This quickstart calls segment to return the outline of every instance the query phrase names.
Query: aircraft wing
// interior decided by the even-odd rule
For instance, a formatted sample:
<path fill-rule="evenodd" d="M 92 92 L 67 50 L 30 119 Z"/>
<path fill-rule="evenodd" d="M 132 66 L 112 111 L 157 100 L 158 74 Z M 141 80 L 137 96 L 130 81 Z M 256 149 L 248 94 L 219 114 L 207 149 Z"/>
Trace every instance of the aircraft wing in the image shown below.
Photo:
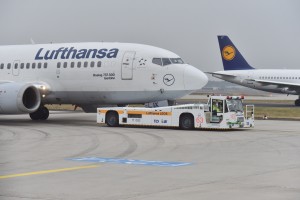
<path fill-rule="evenodd" d="M 256 82 L 266 86 L 268 85 L 272 85 L 277 87 L 280 88 L 289 88 L 289 90 L 293 90 L 299 92 L 300 92 L 300 84 L 296 83 L 279 82 L 277 81 L 271 81 L 256 79 L 247 79 L 247 80 Z"/>

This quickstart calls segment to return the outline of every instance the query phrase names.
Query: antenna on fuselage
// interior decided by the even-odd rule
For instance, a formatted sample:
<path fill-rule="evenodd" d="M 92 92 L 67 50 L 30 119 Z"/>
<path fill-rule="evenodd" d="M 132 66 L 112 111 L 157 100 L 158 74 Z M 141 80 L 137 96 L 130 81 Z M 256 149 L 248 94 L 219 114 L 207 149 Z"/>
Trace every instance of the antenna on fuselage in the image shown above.
<path fill-rule="evenodd" d="M 34 42 L 33 38 L 30 38 L 30 40 L 31 44 L 35 44 L 35 40 Z"/>

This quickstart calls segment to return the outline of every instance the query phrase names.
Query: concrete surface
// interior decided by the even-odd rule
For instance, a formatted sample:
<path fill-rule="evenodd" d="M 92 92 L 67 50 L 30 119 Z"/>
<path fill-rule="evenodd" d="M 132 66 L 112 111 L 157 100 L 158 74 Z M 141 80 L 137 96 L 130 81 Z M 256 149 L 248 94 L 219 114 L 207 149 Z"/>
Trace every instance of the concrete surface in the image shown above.
<path fill-rule="evenodd" d="M 183 131 L 174 129 L 132 128 L 123 127 L 119 128 L 100 127 L 95 123 L 96 118 L 95 114 L 86 114 L 78 112 L 52 112 L 48 122 L 32 122 L 27 115 L 0 116 L 0 200 L 18 200 L 37 199 L 56 200 L 61 199 L 76 200 L 88 199 L 92 200 L 101 199 L 114 200 L 125 199 L 146 200 L 150 199 L 195 200 L 203 199 L 258 200 L 300 200 L 300 123 L 293 121 L 256 121 L 256 128 L 247 130 L 226 132 L 197 131 Z M 72 161 L 67 159 L 78 157 L 130 158 L 129 159 L 192 162 L 192 165 L 180 167 L 165 167 L 130 165 L 107 163 L 89 163 Z"/>

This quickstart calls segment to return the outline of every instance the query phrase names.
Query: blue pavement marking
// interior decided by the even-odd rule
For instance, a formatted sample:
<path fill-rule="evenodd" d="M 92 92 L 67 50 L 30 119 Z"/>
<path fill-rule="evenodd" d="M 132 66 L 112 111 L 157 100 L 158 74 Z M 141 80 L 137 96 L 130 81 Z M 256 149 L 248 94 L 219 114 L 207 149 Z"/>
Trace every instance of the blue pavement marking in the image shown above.
<path fill-rule="evenodd" d="M 176 167 L 192 165 L 192 163 L 186 162 L 174 162 L 156 161 L 139 160 L 127 159 L 111 158 L 107 158 L 89 157 L 85 157 L 81 158 L 72 158 L 67 160 L 86 162 L 90 162 L 105 163 L 125 164 L 134 165 L 144 165 L 151 166 L 170 167 Z"/>

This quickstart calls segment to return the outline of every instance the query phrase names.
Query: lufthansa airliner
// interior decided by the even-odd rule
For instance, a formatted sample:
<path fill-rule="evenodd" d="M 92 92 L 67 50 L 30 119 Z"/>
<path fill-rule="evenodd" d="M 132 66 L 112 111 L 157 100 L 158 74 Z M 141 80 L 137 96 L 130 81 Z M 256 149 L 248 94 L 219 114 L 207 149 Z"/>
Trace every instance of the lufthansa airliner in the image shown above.
<path fill-rule="evenodd" d="M 103 105 L 121 105 L 133 103 L 144 103 L 177 99 L 203 87 L 208 81 L 207 76 L 200 70 L 186 63 L 176 54 L 167 50 L 147 45 L 124 43 L 102 43 L 76 43 L 21 45 L 0 46 L 0 114 L 17 114 L 28 113 L 33 120 L 46 120 L 50 114 L 45 104 L 73 104 L 80 107 L 87 112 L 96 112 L 97 107 Z"/>

